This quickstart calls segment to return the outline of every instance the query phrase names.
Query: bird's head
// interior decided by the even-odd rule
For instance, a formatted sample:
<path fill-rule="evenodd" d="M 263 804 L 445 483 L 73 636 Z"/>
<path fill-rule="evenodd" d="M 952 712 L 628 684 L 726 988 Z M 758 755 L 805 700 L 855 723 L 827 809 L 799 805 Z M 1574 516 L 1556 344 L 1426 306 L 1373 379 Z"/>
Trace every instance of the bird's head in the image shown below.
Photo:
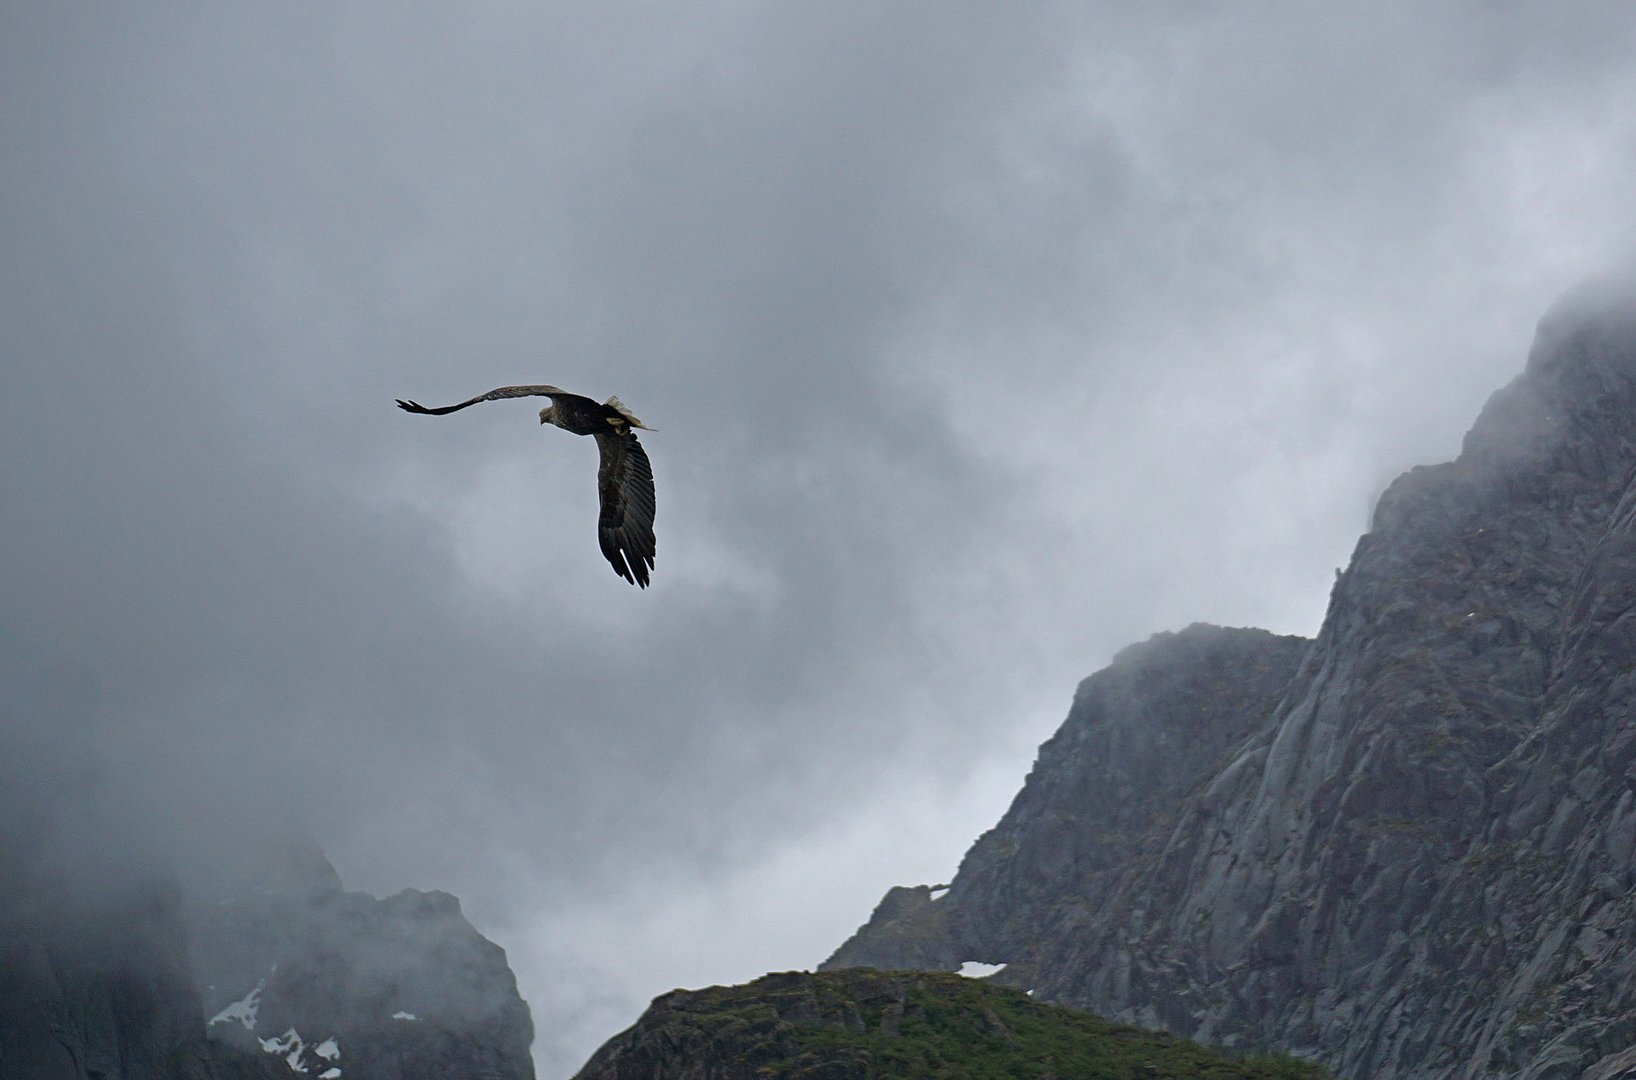
<path fill-rule="evenodd" d="M 550 405 L 540 410 L 539 414 L 540 422 L 543 425 L 555 422 L 555 405 Z"/>

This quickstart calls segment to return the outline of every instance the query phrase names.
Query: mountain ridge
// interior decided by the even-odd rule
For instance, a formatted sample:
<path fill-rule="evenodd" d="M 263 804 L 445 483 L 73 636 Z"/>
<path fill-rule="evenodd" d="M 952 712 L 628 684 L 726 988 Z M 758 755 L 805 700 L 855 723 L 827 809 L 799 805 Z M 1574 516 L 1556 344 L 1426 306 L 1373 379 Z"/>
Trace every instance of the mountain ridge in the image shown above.
<path fill-rule="evenodd" d="M 12 843 L 0 852 L 0 863 L 17 872 L 0 906 L 0 1078 L 24 1080 L 261 1080 L 293 1076 L 324 1080 L 422 1080 L 453 1075 L 485 1076 L 494 1080 L 533 1080 L 532 1024 L 502 950 L 475 931 L 451 894 L 406 890 L 383 899 L 344 890 L 337 874 L 315 845 L 270 845 L 264 858 L 245 858 L 238 874 L 220 865 L 189 880 L 155 869 L 128 881 L 96 880 L 41 869 L 47 860 Z"/>
<path fill-rule="evenodd" d="M 1051 1000 L 1221 1044 L 1278 1044 L 1356 1077 L 1623 1076 L 1614 1066 L 1636 1043 L 1636 875 L 1635 684 L 1627 671 L 1636 647 L 1636 328 L 1628 289 L 1599 287 L 1573 293 L 1544 317 L 1524 371 L 1487 401 L 1454 461 L 1411 469 L 1386 489 L 1334 590 L 1323 625 L 1276 693 L 1242 695 L 1207 727 L 1232 747 L 1224 764 L 1200 771 L 1185 755 L 1163 758 L 1188 785 L 1184 793 L 1118 731 L 1145 723 L 1177 742 L 1201 714 L 1174 690 L 1208 678 L 1172 635 L 1147 644 L 1165 679 L 1085 714 L 1085 687 L 1129 682 L 1125 655 L 1087 682 L 1006 815 L 973 846 L 941 899 L 899 889 L 821 968 L 921 964 L 946 969 L 968 959 L 1009 965 L 1000 976 Z M 1173 800 L 1134 845 L 1118 837 L 1132 805 Z M 1116 773 L 1132 791 L 1105 790 Z"/>

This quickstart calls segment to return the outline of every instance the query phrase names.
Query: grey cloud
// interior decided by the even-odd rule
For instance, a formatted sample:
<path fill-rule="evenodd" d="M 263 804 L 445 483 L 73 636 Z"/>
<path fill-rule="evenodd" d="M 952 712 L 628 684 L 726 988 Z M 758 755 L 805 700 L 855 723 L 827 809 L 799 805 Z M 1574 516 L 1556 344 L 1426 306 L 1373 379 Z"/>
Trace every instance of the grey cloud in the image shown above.
<path fill-rule="evenodd" d="M 823 917 L 848 930 L 888 882 L 848 876 L 840 807 L 892 803 L 893 784 L 914 776 L 980 820 L 963 776 L 1020 773 L 1078 679 L 1130 640 L 1200 618 L 1308 630 L 1380 484 L 1399 468 L 1451 452 L 1482 399 L 1520 367 L 1533 321 L 1559 291 L 1628 246 L 1635 96 L 1625 61 L 1636 21 L 1618 4 L 1549 12 L 1493 4 L 1247 13 L 1238 5 L 842 5 L 779 7 L 565 4 L 465 12 L 380 6 L 140 11 L 13 7 L 0 38 L 1 249 L 0 344 L 5 699 L 12 817 L 54 813 L 64 837 L 108 832 L 125 862 L 275 824 L 312 829 L 353 884 L 450 888 L 526 955 L 593 973 L 640 966 L 528 935 L 588 923 L 600 902 L 649 892 L 661 915 L 794 851 L 823 850 L 841 879 Z M 644 595 L 612 578 L 594 548 L 593 450 L 504 402 L 438 420 L 402 415 L 391 399 L 447 400 L 534 379 L 624 400 L 649 423 L 660 501 L 656 586 Z M 537 992 L 556 1072 L 596 1017 L 669 987 L 620 983 Z M 767 945 L 726 931 L 710 979 L 754 965 Z M 62 807 L 60 790 L 96 787 L 96 806 Z M 543 960 L 521 971 L 525 995 L 552 980 Z"/>

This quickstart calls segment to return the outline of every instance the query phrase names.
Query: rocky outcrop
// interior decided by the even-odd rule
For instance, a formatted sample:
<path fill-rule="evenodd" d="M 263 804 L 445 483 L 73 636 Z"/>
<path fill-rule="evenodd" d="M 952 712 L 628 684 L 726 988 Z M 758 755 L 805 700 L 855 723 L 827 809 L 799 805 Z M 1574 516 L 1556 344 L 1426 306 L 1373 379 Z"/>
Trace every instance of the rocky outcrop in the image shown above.
<path fill-rule="evenodd" d="M 1311 644 L 1244 641 L 1244 659 L 1219 664 L 1181 641 L 1196 630 L 1151 642 L 1090 680 L 1003 821 L 972 848 L 946 895 L 888 926 L 867 926 L 829 962 L 898 966 L 904 940 L 945 967 L 966 959 L 1010 964 L 1005 974 L 1046 998 L 1228 1045 L 1282 1045 L 1354 1077 L 1619 1077 L 1636 1043 L 1636 501 L 1636 309 L 1628 293 L 1585 292 L 1562 303 L 1542 324 L 1525 372 L 1486 405 L 1455 462 L 1412 470 L 1390 486 L 1333 593 L 1323 628 Z M 1216 685 L 1193 700 L 1177 688 Z"/>
<path fill-rule="evenodd" d="M 156 870 L 125 877 L 84 866 L 65 876 L 19 843 L 0 843 L 0 866 L 9 871 L 0 898 L 0 1080 L 262 1080 L 293 1076 L 324 1080 L 413 1080 L 459 1076 L 532 1080 L 532 1025 L 502 951 L 471 928 L 451 895 L 409 890 L 384 899 L 345 891 L 324 857 L 308 845 L 280 849 L 247 876 L 223 875 L 187 891 Z"/>
<path fill-rule="evenodd" d="M 744 986 L 673 992 L 657 999 L 634 1027 L 608 1041 L 577 1075 L 577 1080 L 871 1080 L 882 1077 L 986 1076 L 1086 1077 L 1207 1076 L 1228 1080 L 1321 1080 L 1321 1070 L 1284 1058 L 1233 1058 L 1186 1041 L 1107 1022 L 1082 1012 L 1038 1003 L 1014 989 L 950 975 L 852 970 L 818 975 L 801 971 L 769 975 Z"/>
<path fill-rule="evenodd" d="M 1024 788 L 1001 823 L 978 840 L 947 898 L 926 887 L 891 889 L 866 926 L 831 957 L 827 965 L 955 971 L 965 960 L 1018 963 L 1040 927 L 1048 923 L 1068 885 L 1076 905 L 1093 910 L 1110 901 L 1137 867 L 1161 854 L 1187 797 L 1226 766 L 1235 750 L 1265 724 L 1295 672 L 1309 641 L 1251 629 L 1228 629 L 1199 624 L 1122 651 L 1109 668 L 1081 682 L 1066 721 L 1042 749 Z"/>
<path fill-rule="evenodd" d="M 289 1071 L 265 1056 L 207 1041 L 199 998 L 190 976 L 179 903 L 171 890 L 145 889 L 126 897 L 65 904 L 45 915 L 11 908 L 0 917 L 0 1077 L 21 1080 L 269 1080 Z"/>
<path fill-rule="evenodd" d="M 335 871 L 315 848 L 292 846 L 264 862 L 257 873 L 235 883 L 231 894 L 197 904 L 192 914 L 194 964 L 204 995 L 211 1039 L 242 1047 L 258 1047 L 312 1077 L 363 1077 L 381 1080 L 479 1076 L 501 1080 L 528 1080 L 534 1076 L 530 1054 L 532 1023 L 502 949 L 480 935 L 462 916 L 457 898 L 444 893 L 407 890 L 385 898 L 343 891 Z"/>

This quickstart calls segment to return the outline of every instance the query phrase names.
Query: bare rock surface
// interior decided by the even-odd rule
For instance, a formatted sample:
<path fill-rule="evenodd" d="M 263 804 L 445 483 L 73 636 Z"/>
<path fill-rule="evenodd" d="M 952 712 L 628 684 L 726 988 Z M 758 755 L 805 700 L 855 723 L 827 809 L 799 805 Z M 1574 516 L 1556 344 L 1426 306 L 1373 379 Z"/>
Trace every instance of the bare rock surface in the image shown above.
<path fill-rule="evenodd" d="M 196 904 L 191 914 L 194 968 L 203 991 L 211 1039 L 239 1046 L 258 1046 L 314 1078 L 337 1068 L 338 1079 L 413 1080 L 477 1075 L 495 1080 L 532 1080 L 532 1023 L 502 949 L 482 936 L 463 916 L 458 899 L 446 893 L 406 890 L 384 898 L 343 890 L 335 871 L 316 847 L 286 847 L 224 894 Z"/>
<path fill-rule="evenodd" d="M 1604 287 L 1573 294 L 1543 320 L 1524 373 L 1488 401 L 1454 462 L 1408 471 L 1382 496 L 1313 642 L 1198 626 L 1133 648 L 1081 687 L 1072 710 L 1003 820 L 972 847 L 945 896 L 874 917 L 826 966 L 951 967 L 969 959 L 1010 965 L 1001 976 L 1051 1000 L 1229 1046 L 1282 1046 L 1353 1077 L 1616 1077 L 1636 1058 L 1636 427 L 1636 305 L 1629 292 Z"/>
<path fill-rule="evenodd" d="M 532 1080 L 532 1024 L 502 950 L 470 927 L 452 895 L 409 890 L 384 899 L 344 891 L 328 861 L 312 846 L 279 847 L 249 875 L 226 874 L 190 891 L 156 868 L 123 875 L 62 871 L 43 856 L 47 848 L 12 838 L 0 846 L 0 1080 L 265 1080 L 289 1076 L 326 1080 L 416 1080 L 457 1076 Z"/>

